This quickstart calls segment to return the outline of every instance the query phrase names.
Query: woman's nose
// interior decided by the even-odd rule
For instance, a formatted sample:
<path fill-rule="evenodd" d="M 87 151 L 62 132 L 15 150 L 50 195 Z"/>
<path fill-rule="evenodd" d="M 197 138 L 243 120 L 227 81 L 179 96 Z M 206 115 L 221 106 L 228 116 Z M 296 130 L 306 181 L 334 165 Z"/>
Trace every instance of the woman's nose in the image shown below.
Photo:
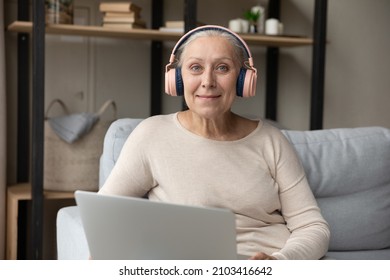
<path fill-rule="evenodd" d="M 215 87 L 216 81 L 215 83 L 215 78 L 212 70 L 205 70 L 202 76 L 202 87 L 208 88 L 213 87 Z"/>

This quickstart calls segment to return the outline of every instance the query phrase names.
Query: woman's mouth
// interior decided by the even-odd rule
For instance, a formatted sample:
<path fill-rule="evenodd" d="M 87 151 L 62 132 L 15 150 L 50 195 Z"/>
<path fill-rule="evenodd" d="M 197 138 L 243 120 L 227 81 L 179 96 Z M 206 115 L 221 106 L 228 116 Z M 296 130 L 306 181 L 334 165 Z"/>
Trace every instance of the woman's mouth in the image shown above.
<path fill-rule="evenodd" d="M 219 98 L 220 97 L 222 96 L 220 95 L 197 95 L 198 98 L 205 100 L 214 100 Z"/>

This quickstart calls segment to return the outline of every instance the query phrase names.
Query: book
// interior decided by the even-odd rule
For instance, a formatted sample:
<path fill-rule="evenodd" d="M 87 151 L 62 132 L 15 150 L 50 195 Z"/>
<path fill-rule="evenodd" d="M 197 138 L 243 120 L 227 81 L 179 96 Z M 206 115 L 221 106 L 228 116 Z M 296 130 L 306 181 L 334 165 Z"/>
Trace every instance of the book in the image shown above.
<path fill-rule="evenodd" d="M 104 12 L 104 16 L 111 17 L 121 17 L 136 18 L 140 18 L 140 14 L 137 12 L 131 11 L 129 12 Z"/>
<path fill-rule="evenodd" d="M 140 12 L 142 8 L 141 7 L 136 5 L 131 2 L 101 2 L 99 6 L 100 11 L 103 12 L 128 12 L 132 11 L 138 13 Z"/>
<path fill-rule="evenodd" d="M 146 22 L 143 20 L 139 18 L 127 17 L 120 17 L 104 16 L 103 19 L 103 23 L 135 23 L 137 24 L 146 26 Z"/>
<path fill-rule="evenodd" d="M 184 26 L 183 28 L 177 27 L 178 28 L 171 27 L 173 28 L 169 27 L 161 27 L 160 26 L 159 31 L 166 32 L 182 33 L 184 33 Z"/>
<path fill-rule="evenodd" d="M 166 21 L 165 23 L 165 27 L 170 28 L 184 28 L 185 24 L 183 20 L 179 20 L 181 21 Z"/>
<path fill-rule="evenodd" d="M 165 24 L 164 28 L 171 29 L 180 29 L 178 28 L 184 29 L 185 27 L 185 22 L 182 20 L 176 20 L 178 21 L 172 20 L 174 21 L 166 21 Z M 201 22 L 196 22 L 197 26 L 200 26 L 205 25 L 205 24 Z"/>
<path fill-rule="evenodd" d="M 103 26 L 105 28 L 110 28 L 127 29 L 142 29 L 146 28 L 146 26 L 137 24 L 138 23 L 103 23 L 102 27 Z"/>

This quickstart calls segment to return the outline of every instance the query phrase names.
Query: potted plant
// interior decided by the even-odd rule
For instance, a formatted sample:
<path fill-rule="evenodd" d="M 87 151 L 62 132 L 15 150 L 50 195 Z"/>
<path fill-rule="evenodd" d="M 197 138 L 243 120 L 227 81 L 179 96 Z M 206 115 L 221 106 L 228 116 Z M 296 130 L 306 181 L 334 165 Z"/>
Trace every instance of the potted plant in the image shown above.
<path fill-rule="evenodd" d="M 249 21 L 250 25 L 250 33 L 257 33 L 257 23 L 259 19 L 260 15 L 260 11 L 258 10 L 255 11 L 251 9 L 249 10 L 247 10 L 244 14 L 245 19 L 246 19 Z"/>

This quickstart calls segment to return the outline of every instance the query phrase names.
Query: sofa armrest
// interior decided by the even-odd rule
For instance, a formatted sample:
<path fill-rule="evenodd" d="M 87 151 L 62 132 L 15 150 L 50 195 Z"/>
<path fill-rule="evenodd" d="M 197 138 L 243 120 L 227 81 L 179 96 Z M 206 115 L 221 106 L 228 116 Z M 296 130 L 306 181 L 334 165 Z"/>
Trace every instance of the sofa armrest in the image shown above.
<path fill-rule="evenodd" d="M 89 258 L 89 250 L 87 242 L 79 213 L 79 210 L 77 206 L 71 206 L 60 209 L 57 215 L 57 258 L 60 260 L 85 260 Z"/>
<path fill-rule="evenodd" d="M 108 129 L 104 139 L 103 152 L 100 159 L 99 180 L 99 188 L 103 185 L 106 179 L 110 173 L 116 162 L 122 148 L 127 139 L 130 134 L 143 119 L 138 119 L 122 118 L 124 119 L 119 119 L 113 122 Z"/>

